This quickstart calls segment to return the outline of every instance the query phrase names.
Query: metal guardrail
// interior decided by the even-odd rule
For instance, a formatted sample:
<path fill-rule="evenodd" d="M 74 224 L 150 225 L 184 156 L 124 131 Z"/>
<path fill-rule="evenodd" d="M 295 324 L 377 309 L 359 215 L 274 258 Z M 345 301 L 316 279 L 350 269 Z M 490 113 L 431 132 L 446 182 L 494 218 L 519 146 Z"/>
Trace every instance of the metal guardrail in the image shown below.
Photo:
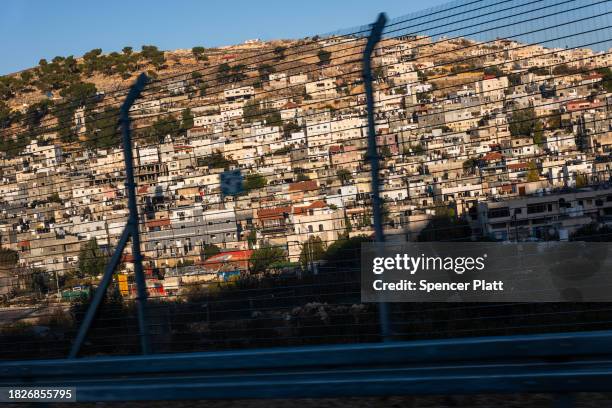
<path fill-rule="evenodd" d="M 95 357 L 65 360 L 19 361 L 0 363 L 0 386 L 47 386 L 76 388 L 78 401 L 115 401 L 241 398 L 281 398 L 437 394 L 464 394 L 487 393 L 608 391 L 612 382 L 612 331 L 472 338 L 444 340 L 267 349 L 219 352 L 117 357 Z"/>

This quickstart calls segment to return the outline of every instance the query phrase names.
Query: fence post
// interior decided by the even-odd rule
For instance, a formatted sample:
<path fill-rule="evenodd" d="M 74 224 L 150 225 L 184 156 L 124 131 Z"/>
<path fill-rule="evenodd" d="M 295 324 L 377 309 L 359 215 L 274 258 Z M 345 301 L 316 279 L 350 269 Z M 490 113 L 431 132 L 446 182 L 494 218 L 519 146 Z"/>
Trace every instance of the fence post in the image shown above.
<path fill-rule="evenodd" d="M 384 13 L 380 13 L 376 21 L 373 25 L 364 50 L 362 64 L 363 67 L 362 72 L 365 90 L 368 125 L 368 147 L 367 156 L 370 162 L 371 172 L 371 191 L 373 211 L 373 218 L 375 237 L 375 242 L 384 242 L 384 234 L 382 222 L 382 205 L 379 190 L 379 158 L 375 130 L 373 88 L 372 84 L 373 80 L 371 65 L 371 56 L 376 45 L 380 40 L 387 20 Z M 379 313 L 381 332 L 384 341 L 390 340 L 390 327 L 388 307 L 386 303 L 379 303 Z"/>
<path fill-rule="evenodd" d="M 126 167 L 126 188 L 128 195 L 128 203 L 129 213 L 128 220 L 117 246 L 109 262 L 106 266 L 103 276 L 82 323 L 79 327 L 78 333 L 69 353 L 69 358 L 75 358 L 78 354 L 108 287 L 112 279 L 112 275 L 120 262 L 120 257 L 130 237 L 132 241 L 132 249 L 134 261 L 135 275 L 137 286 L 137 308 L 142 354 L 149 354 L 150 350 L 149 340 L 145 309 L 147 296 L 146 285 L 142 264 L 142 256 L 140 251 L 139 220 L 136 202 L 136 193 L 133 170 L 133 159 L 129 113 L 130 108 L 139 96 L 149 79 L 145 74 L 141 74 L 130 90 L 120 110 L 120 121 L 122 128 L 124 155 L 124 160 Z"/>
<path fill-rule="evenodd" d="M 143 354 L 149 354 L 150 348 L 148 332 L 148 328 L 146 322 L 146 306 L 147 294 L 146 283 L 142 263 L 142 257 L 140 248 L 139 219 L 136 198 L 136 187 L 133 168 L 134 167 L 130 123 L 129 111 L 134 102 L 138 98 L 149 79 L 143 72 L 130 90 L 120 110 L 120 119 L 122 130 L 124 157 L 126 169 L 126 179 L 125 184 L 128 195 L 128 207 L 129 211 L 128 228 L 130 229 L 132 242 L 132 252 L 137 290 L 137 311 L 140 334 L 141 349 Z"/>

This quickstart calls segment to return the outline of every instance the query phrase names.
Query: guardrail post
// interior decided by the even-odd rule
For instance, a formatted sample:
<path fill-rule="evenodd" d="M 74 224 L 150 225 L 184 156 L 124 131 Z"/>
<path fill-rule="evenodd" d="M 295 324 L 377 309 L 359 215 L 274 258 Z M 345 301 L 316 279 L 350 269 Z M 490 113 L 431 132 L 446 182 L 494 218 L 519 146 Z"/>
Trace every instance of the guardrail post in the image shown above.
<path fill-rule="evenodd" d="M 376 242 L 384 242 L 384 235 L 382 219 L 382 204 L 379 191 L 379 172 L 380 168 L 375 129 L 374 109 L 373 88 L 372 84 L 373 80 L 371 65 L 371 56 L 377 43 L 380 41 L 387 19 L 384 13 L 380 13 L 376 21 L 373 25 L 364 50 L 362 64 L 363 67 L 362 72 L 365 90 L 368 125 L 368 148 L 367 155 L 370 162 L 371 172 L 371 191 L 373 211 L 373 220 Z M 382 336 L 384 341 L 390 340 L 390 327 L 388 307 L 386 303 L 379 303 L 379 316 Z"/>

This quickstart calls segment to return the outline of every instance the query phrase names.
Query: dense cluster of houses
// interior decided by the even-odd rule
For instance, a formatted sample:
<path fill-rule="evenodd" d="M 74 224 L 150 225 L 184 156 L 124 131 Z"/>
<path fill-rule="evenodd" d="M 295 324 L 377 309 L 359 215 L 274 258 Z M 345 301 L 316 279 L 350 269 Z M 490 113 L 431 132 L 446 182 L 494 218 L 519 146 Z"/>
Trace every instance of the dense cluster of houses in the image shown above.
<path fill-rule="evenodd" d="M 379 147 L 384 220 L 387 234 L 398 239 L 414 239 L 441 207 L 453 209 L 455 215 L 469 221 L 474 236 L 498 239 L 565 239 L 583 225 L 612 220 L 611 156 L 612 130 L 612 96 L 606 91 L 608 78 L 596 69 L 611 66 L 612 55 L 587 49 L 552 49 L 504 40 L 480 44 L 469 40 L 437 41 L 422 37 L 383 41 L 374 56 L 375 76 L 376 140 Z M 221 251 L 219 259 L 237 259 L 230 269 L 248 270 L 248 255 L 267 244 L 285 249 L 289 261 L 297 262 L 308 238 L 319 237 L 326 246 L 346 235 L 372 234 L 371 179 L 366 153 L 368 144 L 363 85 L 354 64 L 333 64 L 271 73 L 259 84 L 231 84 L 203 95 L 188 94 L 189 78 L 168 88 L 168 96 L 138 103 L 131 109 L 137 127 L 150 125 L 151 117 L 179 113 L 189 107 L 194 125 L 182 134 L 168 134 L 159 145 L 136 141 L 134 148 L 145 267 L 169 274 L 184 265 L 223 273 L 226 263 L 204 256 L 212 244 Z M 0 187 L 0 243 L 18 252 L 20 265 L 63 273 L 76 267 L 81 246 L 93 237 L 103 249 L 115 246 L 126 219 L 123 154 L 121 148 L 68 150 L 49 134 L 49 141 L 35 140 L 17 157 L 3 160 Z M 222 172 L 239 168 L 245 179 L 245 191 L 238 195 L 224 195 L 219 184 Z M 452 54 L 460 58 L 473 57 L 478 63 L 474 68 L 452 63 Z M 331 46 L 332 60 L 345 46 L 343 42 Z"/>

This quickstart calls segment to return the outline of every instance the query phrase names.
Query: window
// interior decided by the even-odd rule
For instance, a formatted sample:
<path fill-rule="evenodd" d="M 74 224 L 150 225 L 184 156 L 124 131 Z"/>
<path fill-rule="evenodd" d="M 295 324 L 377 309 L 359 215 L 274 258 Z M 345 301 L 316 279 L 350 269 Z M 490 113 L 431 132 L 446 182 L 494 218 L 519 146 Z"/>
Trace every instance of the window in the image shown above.
<path fill-rule="evenodd" d="M 546 211 L 546 205 L 544 204 L 531 204 L 527 205 L 527 212 L 528 214 L 541 213 Z"/>
<path fill-rule="evenodd" d="M 323 224 L 319 224 L 319 231 L 321 232 L 325 231 L 324 230 Z"/>
<path fill-rule="evenodd" d="M 311 234 L 313 231 L 313 226 L 311 225 L 308 226 L 308 230 Z"/>
<path fill-rule="evenodd" d="M 504 207 L 500 208 L 494 208 L 489 210 L 488 213 L 488 218 L 497 218 L 506 217 L 510 216 L 510 212 L 508 207 Z"/>

